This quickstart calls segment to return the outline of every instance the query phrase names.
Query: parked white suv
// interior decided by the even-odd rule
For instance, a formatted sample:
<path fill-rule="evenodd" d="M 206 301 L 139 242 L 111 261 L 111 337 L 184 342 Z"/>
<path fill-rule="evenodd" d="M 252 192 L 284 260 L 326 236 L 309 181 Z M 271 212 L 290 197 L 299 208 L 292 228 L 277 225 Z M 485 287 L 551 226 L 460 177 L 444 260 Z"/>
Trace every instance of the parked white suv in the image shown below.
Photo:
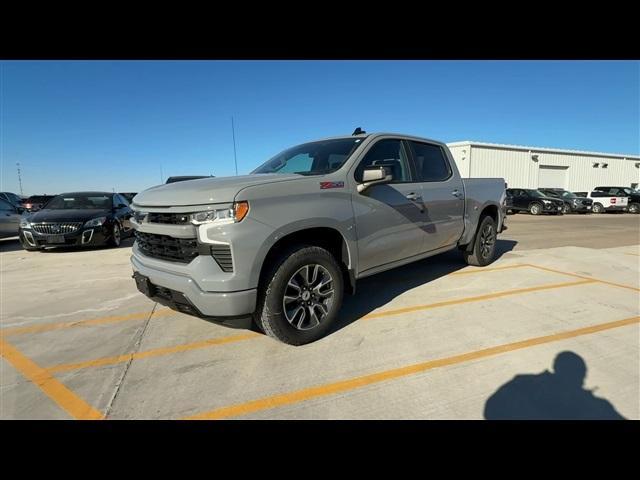
<path fill-rule="evenodd" d="M 600 213 L 616 211 L 621 211 L 625 212 L 628 211 L 628 197 L 624 196 L 616 196 L 606 192 L 592 189 L 587 197 L 593 200 L 593 205 L 592 212 L 597 214 Z"/>

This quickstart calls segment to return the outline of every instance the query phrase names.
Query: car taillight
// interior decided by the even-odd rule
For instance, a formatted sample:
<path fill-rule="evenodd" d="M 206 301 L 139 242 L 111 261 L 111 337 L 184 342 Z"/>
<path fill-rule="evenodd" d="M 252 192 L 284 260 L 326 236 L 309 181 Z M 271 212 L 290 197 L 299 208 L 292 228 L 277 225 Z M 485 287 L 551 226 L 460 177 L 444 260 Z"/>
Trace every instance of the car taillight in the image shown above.
<path fill-rule="evenodd" d="M 617 201 L 617 199 L 615 198 L 611 198 L 611 204 L 615 204 Z"/>
<path fill-rule="evenodd" d="M 32 208 L 32 204 L 28 203 L 27 203 L 23 206 L 26 206 L 24 207 L 28 209 Z"/>

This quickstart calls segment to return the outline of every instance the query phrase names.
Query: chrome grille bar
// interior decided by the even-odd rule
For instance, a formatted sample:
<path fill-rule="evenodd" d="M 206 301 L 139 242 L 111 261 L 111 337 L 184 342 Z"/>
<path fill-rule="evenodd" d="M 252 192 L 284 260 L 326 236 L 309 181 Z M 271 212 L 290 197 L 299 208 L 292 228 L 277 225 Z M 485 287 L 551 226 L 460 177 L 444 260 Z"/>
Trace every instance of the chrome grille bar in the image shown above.
<path fill-rule="evenodd" d="M 44 223 L 36 223 L 32 224 L 33 230 L 40 234 L 51 235 L 56 235 L 72 233 L 76 231 L 82 226 L 82 222 L 53 223 Z"/>

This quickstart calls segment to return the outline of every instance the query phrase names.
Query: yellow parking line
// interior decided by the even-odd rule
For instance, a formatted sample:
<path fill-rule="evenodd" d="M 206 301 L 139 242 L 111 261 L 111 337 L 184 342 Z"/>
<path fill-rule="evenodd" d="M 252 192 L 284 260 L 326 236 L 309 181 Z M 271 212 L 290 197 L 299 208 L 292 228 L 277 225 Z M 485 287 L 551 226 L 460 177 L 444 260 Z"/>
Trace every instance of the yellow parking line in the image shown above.
<path fill-rule="evenodd" d="M 76 419 L 82 419 L 97 420 L 103 418 L 103 414 L 87 403 L 50 374 L 22 353 L 11 344 L 0 338 L 0 355 L 6 360 L 24 376 L 39 388 L 69 414 Z"/>
<path fill-rule="evenodd" d="M 373 384 L 419 373 L 436 368 L 462 363 L 534 346 L 572 338 L 611 329 L 639 323 L 640 317 L 635 317 L 596 325 L 496 346 L 480 350 L 429 361 L 341 381 L 303 389 L 230 406 L 219 408 L 187 417 L 187 419 L 220 419 L 244 415 L 255 412 L 293 404 L 316 398 L 352 390 Z"/>
<path fill-rule="evenodd" d="M 471 269 L 467 268 L 465 270 L 453 272 L 444 276 L 451 276 L 473 274 L 487 272 L 498 271 L 518 268 L 529 267 L 529 265 L 523 264 L 513 264 L 515 265 L 510 265 L 498 267 L 489 268 L 483 267 L 475 268 Z"/>
<path fill-rule="evenodd" d="M 0 333 L 4 336 L 32 333 L 37 333 L 61 329 L 90 326 L 134 320 L 140 320 L 148 318 L 150 311 L 140 312 L 118 316 L 104 317 L 94 319 L 47 324 L 27 326 L 23 327 L 12 327 L 0 330 Z M 170 315 L 176 312 L 168 308 L 164 308 L 153 311 L 153 318 L 160 316 Z"/>
<path fill-rule="evenodd" d="M 50 373 L 105 366 L 129 361 L 131 359 L 136 359 L 159 356 L 188 351 L 196 349 L 225 344 L 261 337 L 260 333 L 245 334 L 212 339 L 191 343 L 156 349 L 130 354 L 94 359 L 81 362 L 55 365 L 47 368 Z M 409 312 L 454 305 L 471 302 L 486 300 L 536 291 L 554 289 L 591 283 L 597 283 L 592 280 L 579 280 L 581 281 L 570 282 L 517 289 L 477 296 L 450 300 L 400 309 L 384 311 L 364 316 L 359 320 L 366 320 L 401 314 Z"/>
<path fill-rule="evenodd" d="M 603 280 L 596 278 L 579 275 L 574 273 L 566 272 L 546 267 L 544 267 L 532 264 L 525 264 L 528 266 L 545 271 L 572 276 L 578 278 L 592 280 L 596 282 L 618 287 L 632 290 L 636 291 L 640 291 L 640 288 L 635 287 L 623 284 L 616 283 Z"/>
<path fill-rule="evenodd" d="M 97 367 L 126 362 L 130 360 L 134 360 L 165 355 L 218 345 L 237 342 L 254 338 L 261 335 L 252 332 L 252 333 L 210 339 L 198 342 L 148 350 L 140 352 L 102 358 L 81 362 L 55 365 L 46 369 L 49 373 L 55 373 L 86 368 Z"/>
<path fill-rule="evenodd" d="M 560 283 L 515 289 L 469 297 L 438 302 L 430 304 L 408 307 L 374 313 L 362 317 L 362 320 L 368 320 L 383 317 L 447 306 L 493 299 L 508 296 L 531 292 L 547 290 L 580 285 L 592 283 L 596 283 L 596 280 L 590 279 L 577 281 Z"/>

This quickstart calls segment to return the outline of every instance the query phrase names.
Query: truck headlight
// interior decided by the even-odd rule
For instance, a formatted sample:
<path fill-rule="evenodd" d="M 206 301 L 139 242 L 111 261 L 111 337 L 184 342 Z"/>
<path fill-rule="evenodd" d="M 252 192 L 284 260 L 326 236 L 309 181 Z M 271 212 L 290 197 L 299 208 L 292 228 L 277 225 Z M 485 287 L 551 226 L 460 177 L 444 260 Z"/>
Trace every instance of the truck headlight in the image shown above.
<path fill-rule="evenodd" d="M 30 223 L 29 221 L 25 219 L 21 219 L 20 222 L 20 228 L 30 228 Z"/>
<path fill-rule="evenodd" d="M 85 227 L 98 227 L 102 225 L 106 222 L 106 217 L 97 217 L 86 222 L 84 226 Z"/>
<path fill-rule="evenodd" d="M 235 202 L 231 208 L 218 209 L 195 213 L 191 214 L 191 223 L 195 225 L 210 223 L 225 224 L 236 223 L 242 221 L 249 211 L 249 204 L 245 201 L 240 202 Z"/>

